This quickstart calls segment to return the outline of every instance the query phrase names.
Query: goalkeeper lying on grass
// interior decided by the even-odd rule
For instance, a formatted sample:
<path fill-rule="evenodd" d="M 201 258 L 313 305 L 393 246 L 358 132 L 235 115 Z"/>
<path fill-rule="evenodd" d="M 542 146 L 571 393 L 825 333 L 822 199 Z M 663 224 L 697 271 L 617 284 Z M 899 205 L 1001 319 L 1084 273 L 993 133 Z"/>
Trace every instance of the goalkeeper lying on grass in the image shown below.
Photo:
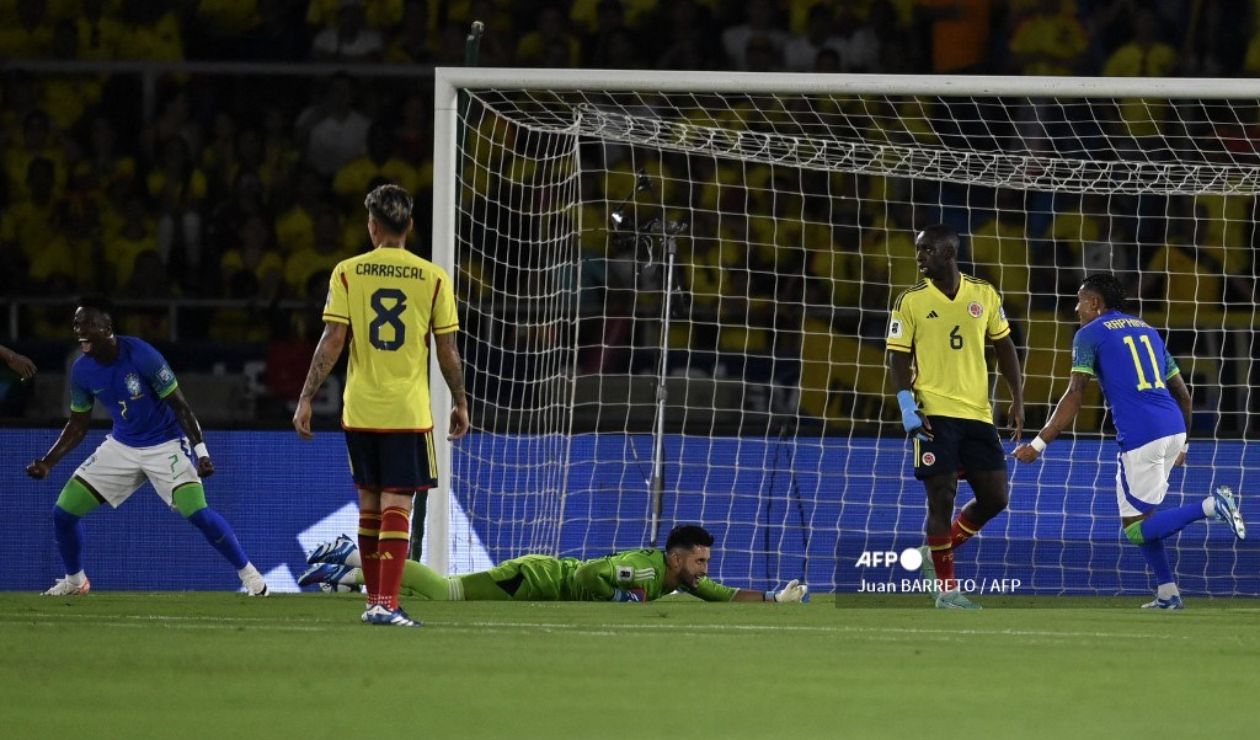
<path fill-rule="evenodd" d="M 706 601 L 801 602 L 808 592 L 807 586 L 794 579 L 781 590 L 764 592 L 721 585 L 706 577 L 714 538 L 702 527 L 684 524 L 671 530 L 664 550 L 649 549 L 633 550 L 585 561 L 541 555 L 527 555 L 506 561 L 488 571 L 445 577 L 419 562 L 406 561 L 403 572 L 402 592 L 433 601 L 486 600 L 543 601 L 599 601 L 638 602 L 651 601 L 680 589 Z M 297 580 L 300 586 L 319 584 L 332 589 L 362 585 L 361 558 L 353 540 L 343 534 L 338 540 L 320 545 L 307 558 L 312 566 Z"/>

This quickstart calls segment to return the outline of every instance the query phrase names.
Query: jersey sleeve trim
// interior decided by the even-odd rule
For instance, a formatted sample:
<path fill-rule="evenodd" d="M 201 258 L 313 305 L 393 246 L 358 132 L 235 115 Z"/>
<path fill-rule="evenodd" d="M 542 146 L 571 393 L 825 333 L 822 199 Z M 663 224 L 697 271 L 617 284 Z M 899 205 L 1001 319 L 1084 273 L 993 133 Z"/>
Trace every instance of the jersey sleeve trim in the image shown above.
<path fill-rule="evenodd" d="M 454 332 L 459 329 L 459 324 L 453 324 L 442 327 L 435 327 L 432 331 L 434 335 L 440 335 Z"/>
<path fill-rule="evenodd" d="M 330 313 L 323 313 L 322 317 L 325 322 L 343 324 L 347 325 L 351 323 L 349 317 L 346 317 Z"/>
<path fill-rule="evenodd" d="M 70 405 L 70 411 L 80 413 L 92 411 L 95 402 L 90 403 L 85 406 L 81 406 L 73 402 Z"/>
<path fill-rule="evenodd" d="M 1093 369 L 1087 366 L 1073 365 L 1070 372 L 1077 372 L 1086 374 L 1091 376 L 1095 376 L 1095 373 Z"/>
<path fill-rule="evenodd" d="M 1009 324 L 1005 329 L 997 334 L 989 335 L 988 338 L 990 341 L 994 341 L 999 340 L 1008 336 L 1011 332 Z"/>
<path fill-rule="evenodd" d="M 912 353 L 912 346 L 906 345 L 896 344 L 892 342 L 886 342 L 886 350 L 895 351 L 903 353 Z"/>
<path fill-rule="evenodd" d="M 161 399 L 165 399 L 173 393 L 179 388 L 178 382 L 174 381 L 167 388 L 157 391 L 158 397 Z"/>
<path fill-rule="evenodd" d="M 1169 379 L 1177 375 L 1181 374 L 1181 371 L 1179 367 L 1175 367 L 1175 368 L 1168 372 L 1164 377 L 1165 380 Z"/>

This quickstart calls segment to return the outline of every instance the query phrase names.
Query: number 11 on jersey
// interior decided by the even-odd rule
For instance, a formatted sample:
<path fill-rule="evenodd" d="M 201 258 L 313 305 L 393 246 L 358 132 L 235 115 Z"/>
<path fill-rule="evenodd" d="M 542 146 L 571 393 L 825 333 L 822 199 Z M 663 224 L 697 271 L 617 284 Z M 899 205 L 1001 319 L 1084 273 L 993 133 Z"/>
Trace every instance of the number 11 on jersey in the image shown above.
<path fill-rule="evenodd" d="M 1142 334 L 1138 339 L 1145 345 L 1152 367 L 1152 372 L 1154 379 L 1154 384 L 1148 381 L 1143 369 L 1136 344 L 1132 336 L 1124 336 L 1123 341 L 1129 348 L 1134 362 L 1138 380 L 1137 388 L 1139 391 L 1165 387 L 1159 368 L 1159 364 L 1152 345 L 1148 336 Z"/>

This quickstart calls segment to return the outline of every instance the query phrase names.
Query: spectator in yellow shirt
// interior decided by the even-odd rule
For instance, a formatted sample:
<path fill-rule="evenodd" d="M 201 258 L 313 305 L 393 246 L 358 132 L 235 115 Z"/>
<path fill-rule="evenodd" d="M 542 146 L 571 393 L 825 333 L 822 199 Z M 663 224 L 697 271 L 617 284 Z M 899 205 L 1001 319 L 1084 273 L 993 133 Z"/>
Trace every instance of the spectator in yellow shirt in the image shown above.
<path fill-rule="evenodd" d="M 110 288 L 121 287 L 130 283 L 137 258 L 143 252 L 156 250 L 157 243 L 155 225 L 152 218 L 147 214 L 142 200 L 137 196 L 129 197 L 124 207 L 122 227 L 115 233 L 103 235 L 103 258 L 108 268 Z"/>
<path fill-rule="evenodd" d="M 310 276 L 319 272 L 330 273 L 339 262 L 353 254 L 350 250 L 345 249 L 340 215 L 335 208 L 326 204 L 319 209 L 316 219 L 313 245 L 293 253 L 287 259 L 284 270 L 284 279 L 289 295 L 302 296 L 306 290 Z"/>
<path fill-rule="evenodd" d="M 119 58 L 118 49 L 125 37 L 126 31 L 120 22 L 106 13 L 106 0 L 80 0 L 80 6 L 73 17 L 77 27 L 78 57 L 82 59 L 95 60 L 111 60 Z"/>
<path fill-rule="evenodd" d="M 46 159 L 52 167 L 54 188 L 58 192 L 63 190 L 67 181 L 65 158 L 60 146 L 60 138 L 51 126 L 51 121 L 46 112 L 39 108 L 35 108 L 26 113 L 22 120 L 22 142 L 9 145 L 5 154 L 5 170 L 8 177 L 10 189 L 9 194 L 12 199 L 17 200 L 27 196 L 26 183 L 30 164 L 36 159 Z"/>
<path fill-rule="evenodd" d="M 44 84 L 44 98 L 45 106 L 55 129 L 69 131 L 79 122 L 85 111 L 98 103 L 102 95 L 103 85 L 100 76 L 95 74 L 63 74 L 49 75 Z M 77 28 L 75 22 L 64 20 L 58 22 L 53 30 L 52 53 L 55 58 L 65 60 L 75 60 L 78 54 Z"/>
<path fill-rule="evenodd" d="M 1144 8 L 1138 12 L 1134 21 L 1134 39 L 1117 49 L 1106 61 L 1103 71 L 1104 76 L 1119 77 L 1165 77 L 1173 74 L 1177 64 L 1177 52 L 1173 47 L 1159 40 L 1155 16 L 1151 10 Z M 1127 99 L 1120 102 L 1120 116 L 1127 126 L 1129 135 L 1137 139 L 1158 135 L 1168 111 L 1167 103 L 1146 99 Z"/>
<path fill-rule="evenodd" d="M 150 0 L 123 0 L 121 15 L 125 40 L 119 50 L 126 58 L 162 61 L 178 61 L 184 59 L 182 29 L 178 14 L 169 4 Z"/>
<path fill-rule="evenodd" d="M 1089 43 L 1087 34 L 1083 26 L 1062 0 L 1039 0 L 1035 9 L 1019 22 L 1010 38 L 1009 47 L 1015 66 L 1019 73 L 1026 75 L 1071 75 L 1078 69 Z"/>
<path fill-rule="evenodd" d="M 1021 192 L 1002 189 L 997 196 L 993 214 L 973 230 L 970 239 L 970 255 L 974 268 L 973 274 L 992 283 L 1004 300 L 1007 307 L 1026 311 L 1031 292 L 1030 280 L 1031 270 L 1025 211 Z"/>
<path fill-rule="evenodd" d="M 8 27 L 0 26 L 0 58 L 43 58 L 48 56 L 52 46 L 53 26 L 47 12 L 47 0 L 20 0 L 17 4 L 17 23 Z"/>
<path fill-rule="evenodd" d="M 417 192 L 420 186 L 420 176 L 416 169 L 395 154 L 395 143 L 393 133 L 386 122 L 378 121 L 370 126 L 367 138 L 367 153 L 349 162 L 338 171 L 333 182 L 333 192 L 348 204 L 361 197 L 362 193 L 367 192 L 372 181 L 380 178 L 397 185 L 412 193 Z"/>
<path fill-rule="evenodd" d="M 284 266 L 281 258 L 271 246 L 269 225 L 261 215 L 255 215 L 247 218 L 243 223 L 238 234 L 239 246 L 226 252 L 220 260 L 222 285 L 232 285 L 238 272 L 246 272 L 252 276 L 258 287 L 258 298 L 268 301 L 279 297 L 284 282 L 283 277 Z"/>
<path fill-rule="evenodd" d="M 306 20 L 311 26 L 320 27 L 334 26 L 339 17 L 339 10 L 349 5 L 361 7 L 364 13 L 366 24 L 376 30 L 389 30 L 401 22 L 404 12 L 404 0 L 311 0 L 307 8 Z"/>
<path fill-rule="evenodd" d="M 567 21 L 561 9 L 555 6 L 547 6 L 539 15 L 537 30 L 525 34 L 518 44 L 516 52 L 516 63 L 525 66 L 539 66 L 546 56 L 549 48 L 559 46 L 566 51 L 565 66 L 576 67 L 580 61 L 580 43 L 569 31 Z"/>
<path fill-rule="evenodd" d="M 0 215 L 0 251 L 10 251 L 14 253 L 12 261 L 34 267 L 38 259 L 54 260 L 58 266 L 70 262 L 68 248 L 62 235 L 57 205 L 58 196 L 54 189 L 53 163 L 42 157 L 30 161 L 24 183 L 27 196 L 19 200 Z M 50 252 L 66 252 L 63 258 Z M 45 277 L 50 273 L 46 270 L 36 277 Z M 73 274 L 72 268 L 66 273 Z"/>
<path fill-rule="evenodd" d="M 296 173 L 292 205 L 282 211 L 276 219 L 275 224 L 277 243 L 282 254 L 289 255 L 302 250 L 310 249 L 314 244 L 314 228 L 323 193 L 323 180 L 319 174 L 308 167 L 304 167 Z"/>

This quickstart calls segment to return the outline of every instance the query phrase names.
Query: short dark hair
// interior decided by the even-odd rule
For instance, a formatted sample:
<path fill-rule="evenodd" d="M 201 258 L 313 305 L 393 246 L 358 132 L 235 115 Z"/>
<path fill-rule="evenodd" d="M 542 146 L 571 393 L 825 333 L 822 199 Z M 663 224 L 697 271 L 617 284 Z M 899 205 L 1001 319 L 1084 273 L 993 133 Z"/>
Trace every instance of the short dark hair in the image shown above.
<path fill-rule="evenodd" d="M 666 552 L 679 548 L 690 550 L 698 546 L 712 547 L 714 539 L 710 533 L 702 527 L 697 525 L 680 525 L 673 528 L 668 535 L 665 547 Z"/>
<path fill-rule="evenodd" d="M 1113 309 L 1122 309 L 1126 299 L 1126 293 L 1122 284 L 1113 273 L 1096 273 L 1085 278 L 1082 284 L 1082 288 L 1096 293 L 1101 297 L 1106 308 Z"/>
<path fill-rule="evenodd" d="M 959 250 L 960 242 L 958 234 L 955 229 L 948 225 L 942 223 L 938 223 L 924 227 L 920 232 L 926 241 L 939 248 L 945 246 L 951 247 L 956 255 Z"/>
<path fill-rule="evenodd" d="M 107 296 L 100 294 L 92 294 L 81 297 L 77 303 L 77 307 L 93 310 L 112 318 L 115 309 L 113 304 Z"/>
<path fill-rule="evenodd" d="M 406 231 L 412 214 L 413 200 L 404 188 L 393 184 L 385 184 L 377 187 L 369 192 L 364 201 L 365 206 L 373 218 L 394 233 L 401 235 Z"/>

